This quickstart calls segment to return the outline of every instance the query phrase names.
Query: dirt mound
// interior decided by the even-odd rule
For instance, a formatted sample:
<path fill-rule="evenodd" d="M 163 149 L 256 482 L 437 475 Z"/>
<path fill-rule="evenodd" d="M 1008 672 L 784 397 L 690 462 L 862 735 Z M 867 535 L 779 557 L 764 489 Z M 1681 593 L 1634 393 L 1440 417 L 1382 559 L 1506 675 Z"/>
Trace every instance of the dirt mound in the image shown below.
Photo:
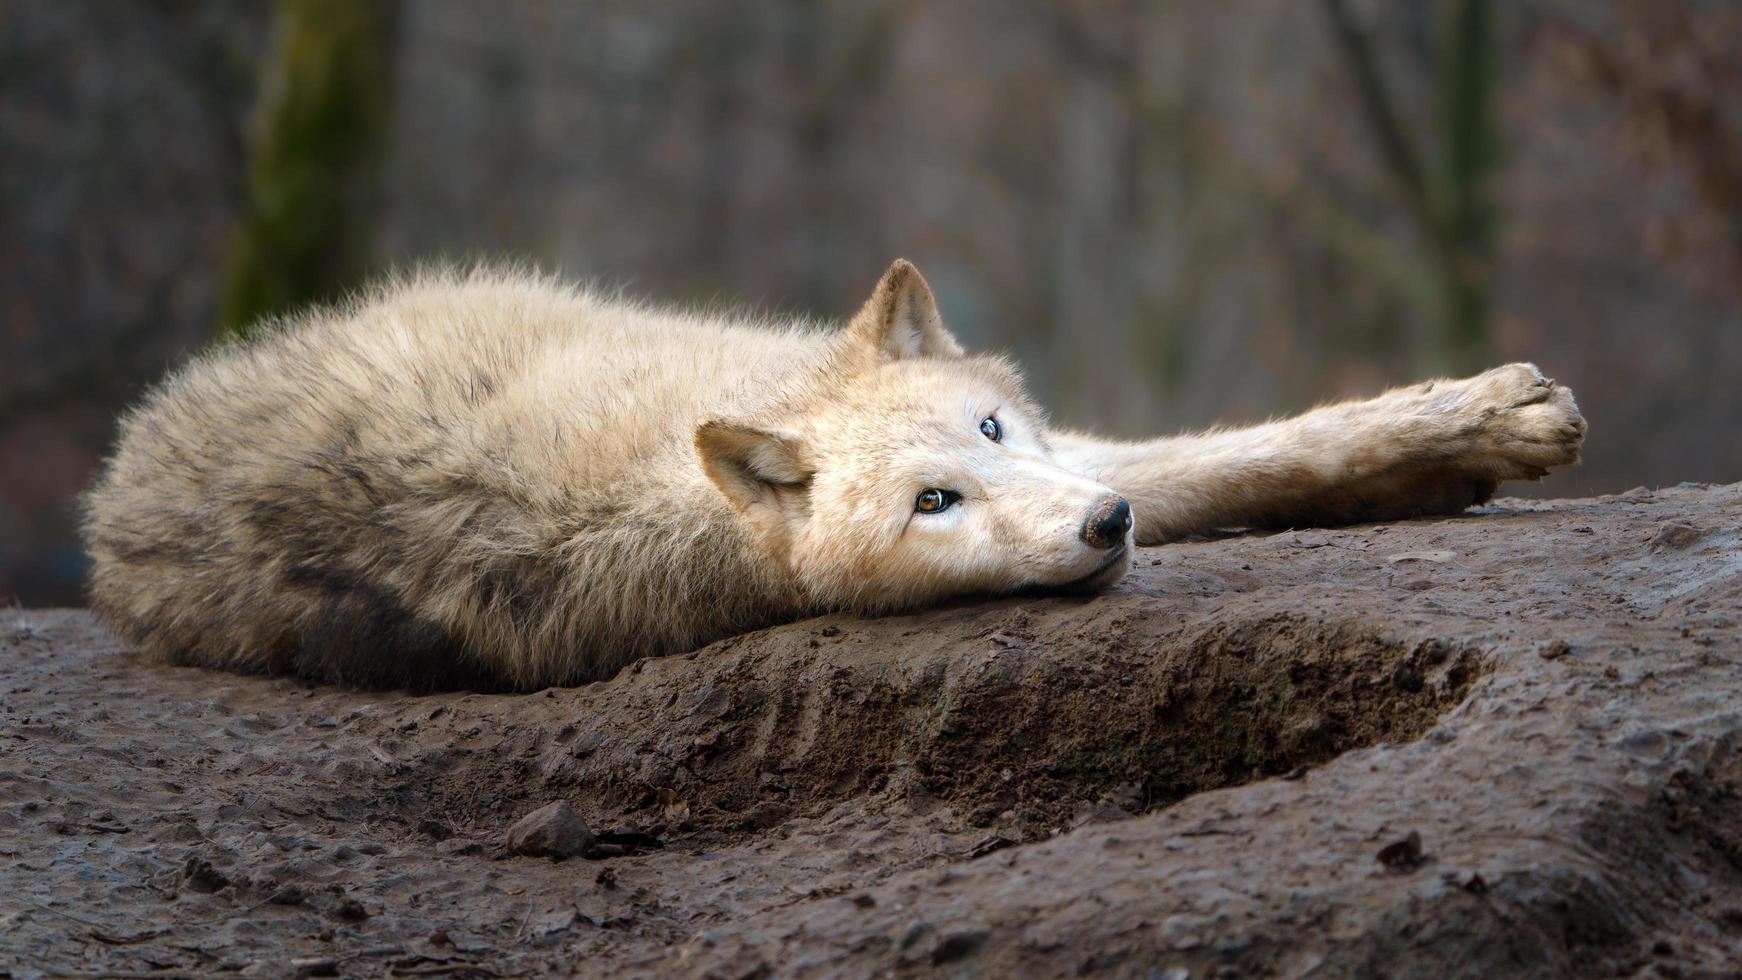
<path fill-rule="evenodd" d="M 1142 811 L 1200 791 L 1298 770 L 1363 745 L 1414 738 L 1459 699 L 1480 668 L 1477 653 L 1432 640 L 1412 645 L 1310 617 L 1282 614 L 1251 622 L 1157 623 L 1138 606 L 1109 621 L 1102 609 L 1063 602 L 955 610 L 865 625 L 832 619 L 721 644 L 683 662 L 652 662 L 620 681 L 533 701 L 506 699 L 476 734 L 414 754 L 390 788 L 403 814 L 438 813 L 469 826 L 493 827 L 503 809 L 561 794 L 611 820 L 646 816 L 648 831 L 756 832 L 794 815 L 817 816 L 842 801 L 880 792 L 893 800 L 951 804 L 972 826 L 997 826 L 1023 840 L 1047 836 L 1087 805 Z M 387 740 L 429 721 L 389 710 L 358 730 Z M 433 721 L 445 731 L 456 716 L 439 708 Z M 476 726 L 477 713 L 457 715 Z"/>
<path fill-rule="evenodd" d="M 904 972 L 1236 976 L 1328 974 L 1577 975 L 1606 971 L 1723 975 L 1742 950 L 1742 487 L 1689 487 L 1586 501 L 1506 502 L 1457 520 L 1235 538 L 1144 550 L 1129 581 L 1105 597 L 968 603 L 904 618 L 823 618 L 730 639 L 683 657 L 644 662 L 605 684 L 519 696 L 361 693 L 138 662 L 77 612 L 21 612 L 0 634 L 6 671 L 0 770 L 0 965 L 18 976 L 109 971 L 500 975 L 533 972 L 820 976 Z M 597 836 L 585 857 L 559 861 L 511 855 L 504 834 L 515 819 L 556 800 L 568 800 Z"/>

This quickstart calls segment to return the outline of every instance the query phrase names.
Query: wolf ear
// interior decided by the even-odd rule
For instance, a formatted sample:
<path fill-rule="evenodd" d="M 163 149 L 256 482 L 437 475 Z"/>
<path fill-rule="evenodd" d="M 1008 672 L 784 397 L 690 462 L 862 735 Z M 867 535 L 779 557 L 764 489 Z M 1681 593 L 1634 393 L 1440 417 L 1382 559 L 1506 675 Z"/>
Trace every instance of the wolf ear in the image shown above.
<path fill-rule="evenodd" d="M 856 341 L 870 348 L 884 361 L 920 357 L 950 358 L 963 356 L 963 348 L 943 325 L 931 289 L 916 267 L 905 259 L 897 259 L 883 275 L 869 300 L 855 316 L 848 327 L 849 335 Z"/>
<path fill-rule="evenodd" d="M 712 419 L 699 424 L 694 434 L 694 442 L 702 468 L 711 481 L 739 512 L 750 518 L 776 517 L 784 513 L 790 504 L 807 491 L 813 472 L 800 441 L 792 434 L 765 429 L 730 420 Z"/>

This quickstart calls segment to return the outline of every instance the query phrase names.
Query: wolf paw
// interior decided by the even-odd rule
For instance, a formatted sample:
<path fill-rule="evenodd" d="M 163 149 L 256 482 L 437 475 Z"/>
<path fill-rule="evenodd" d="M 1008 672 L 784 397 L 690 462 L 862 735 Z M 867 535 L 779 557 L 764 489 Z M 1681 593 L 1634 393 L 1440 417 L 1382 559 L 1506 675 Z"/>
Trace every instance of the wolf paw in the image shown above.
<path fill-rule="evenodd" d="M 1484 456 L 1489 457 L 1502 479 L 1543 476 L 1549 467 L 1567 465 L 1578 462 L 1586 425 L 1570 389 L 1546 377 L 1531 363 L 1515 363 L 1491 370 L 1466 381 L 1468 401 Z"/>

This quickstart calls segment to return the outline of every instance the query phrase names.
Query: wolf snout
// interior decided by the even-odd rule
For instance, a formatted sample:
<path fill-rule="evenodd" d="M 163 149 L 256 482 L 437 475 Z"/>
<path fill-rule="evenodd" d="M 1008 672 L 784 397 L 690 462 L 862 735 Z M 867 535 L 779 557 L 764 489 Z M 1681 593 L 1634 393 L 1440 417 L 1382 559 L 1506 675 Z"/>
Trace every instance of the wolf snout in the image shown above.
<path fill-rule="evenodd" d="M 1132 525 L 1132 514 L 1128 503 L 1123 497 L 1110 497 L 1100 503 L 1086 518 L 1080 532 L 1081 539 L 1093 547 L 1105 549 L 1123 544 Z"/>

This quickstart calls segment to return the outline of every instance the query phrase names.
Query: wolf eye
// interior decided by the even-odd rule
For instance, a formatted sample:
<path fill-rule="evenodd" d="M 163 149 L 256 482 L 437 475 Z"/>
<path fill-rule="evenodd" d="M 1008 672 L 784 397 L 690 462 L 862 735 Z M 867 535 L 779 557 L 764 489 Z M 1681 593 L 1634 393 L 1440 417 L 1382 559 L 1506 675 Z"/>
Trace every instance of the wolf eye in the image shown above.
<path fill-rule="evenodd" d="M 994 417 L 988 417 L 981 420 L 979 428 L 983 435 L 995 442 L 1001 441 L 1002 433 L 1002 426 Z"/>
<path fill-rule="evenodd" d="M 959 493 L 933 488 L 928 488 L 921 491 L 916 497 L 915 506 L 916 512 L 929 514 L 943 512 L 961 499 Z"/>

